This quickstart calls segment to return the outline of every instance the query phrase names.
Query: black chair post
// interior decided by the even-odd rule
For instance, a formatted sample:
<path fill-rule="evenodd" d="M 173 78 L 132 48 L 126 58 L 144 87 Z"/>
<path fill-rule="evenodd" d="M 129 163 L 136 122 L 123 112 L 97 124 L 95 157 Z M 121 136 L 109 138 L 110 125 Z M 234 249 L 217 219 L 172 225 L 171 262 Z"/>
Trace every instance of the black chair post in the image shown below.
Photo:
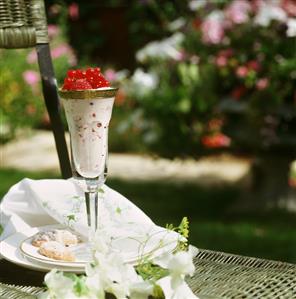
<path fill-rule="evenodd" d="M 55 77 L 50 53 L 49 44 L 45 43 L 46 44 L 37 44 L 36 47 L 39 67 L 40 69 L 42 85 L 44 98 L 47 109 L 51 123 L 52 129 L 54 135 L 55 143 L 58 155 L 61 172 L 64 179 L 68 178 L 72 176 L 70 161 L 65 138 L 65 134 L 63 125 L 60 114 L 60 106 L 59 99 L 57 91 L 57 85 Z"/>

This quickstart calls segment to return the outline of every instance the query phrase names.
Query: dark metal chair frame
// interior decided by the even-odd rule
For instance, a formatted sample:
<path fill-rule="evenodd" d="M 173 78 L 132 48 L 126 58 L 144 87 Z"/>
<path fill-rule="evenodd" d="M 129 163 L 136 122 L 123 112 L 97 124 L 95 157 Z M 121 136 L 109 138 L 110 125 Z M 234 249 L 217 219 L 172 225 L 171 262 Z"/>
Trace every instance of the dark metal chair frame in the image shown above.
<path fill-rule="evenodd" d="M 67 178 L 71 177 L 71 166 L 65 138 L 64 127 L 61 119 L 59 97 L 58 97 L 56 81 L 50 52 L 46 16 L 44 4 L 44 0 L 0 0 L 0 48 L 12 49 L 36 47 L 39 67 L 40 72 L 44 98 L 51 124 L 57 150 L 62 177 Z"/>

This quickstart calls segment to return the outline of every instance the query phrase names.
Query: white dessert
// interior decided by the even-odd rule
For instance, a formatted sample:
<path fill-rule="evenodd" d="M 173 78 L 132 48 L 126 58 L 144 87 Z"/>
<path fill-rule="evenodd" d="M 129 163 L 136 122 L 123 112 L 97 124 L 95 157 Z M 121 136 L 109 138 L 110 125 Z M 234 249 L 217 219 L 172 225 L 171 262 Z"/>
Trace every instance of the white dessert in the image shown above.
<path fill-rule="evenodd" d="M 101 176 L 104 172 L 105 163 L 108 150 L 108 128 L 111 117 L 114 100 L 114 96 L 110 98 L 76 99 L 64 99 L 63 102 L 65 110 L 71 138 L 71 142 L 72 156 L 76 171 L 83 177 L 88 178 L 95 178 Z"/>

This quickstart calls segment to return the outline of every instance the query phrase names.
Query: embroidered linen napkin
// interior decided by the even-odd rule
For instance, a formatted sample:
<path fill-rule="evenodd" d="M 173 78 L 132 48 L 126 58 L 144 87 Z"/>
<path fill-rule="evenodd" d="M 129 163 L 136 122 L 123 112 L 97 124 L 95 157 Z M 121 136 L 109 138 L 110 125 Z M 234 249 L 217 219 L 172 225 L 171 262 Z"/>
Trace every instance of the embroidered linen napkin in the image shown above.
<path fill-rule="evenodd" d="M 75 183 L 73 179 L 65 180 L 57 179 L 45 180 L 32 180 L 27 178 L 14 185 L 4 197 L 0 205 L 1 217 L 1 224 L 4 230 L 0 238 L 2 240 L 15 232 L 27 229 L 33 227 L 60 223 L 68 226 L 82 235 L 88 237 L 88 229 L 86 219 L 86 211 L 83 190 Z M 126 234 L 138 234 L 149 230 L 153 227 L 155 230 L 155 225 L 149 217 L 121 194 L 104 185 L 101 192 L 99 192 L 100 202 L 99 216 L 100 218 L 100 225 L 108 230 L 110 229 L 113 234 L 122 236 Z M 176 241 L 179 236 L 175 234 Z"/>

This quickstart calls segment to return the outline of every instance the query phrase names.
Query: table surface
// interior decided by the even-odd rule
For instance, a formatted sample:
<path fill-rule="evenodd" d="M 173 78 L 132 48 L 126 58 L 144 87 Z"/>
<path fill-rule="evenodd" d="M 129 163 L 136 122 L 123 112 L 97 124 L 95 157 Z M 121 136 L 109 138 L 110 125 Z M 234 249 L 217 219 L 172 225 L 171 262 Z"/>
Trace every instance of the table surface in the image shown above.
<path fill-rule="evenodd" d="M 266 260 L 241 256 L 207 250 L 200 250 L 194 260 L 196 268 L 194 276 L 188 279 L 188 284 L 196 295 L 201 299 L 277 299 L 296 299 L 296 265 L 287 263 Z M 26 286 L 43 286 L 44 273 L 22 268 L 2 259 L 0 262 L 0 282 L 2 283 Z M 1 285 L 0 288 L 0 299 L 5 297 L 1 297 Z"/>

